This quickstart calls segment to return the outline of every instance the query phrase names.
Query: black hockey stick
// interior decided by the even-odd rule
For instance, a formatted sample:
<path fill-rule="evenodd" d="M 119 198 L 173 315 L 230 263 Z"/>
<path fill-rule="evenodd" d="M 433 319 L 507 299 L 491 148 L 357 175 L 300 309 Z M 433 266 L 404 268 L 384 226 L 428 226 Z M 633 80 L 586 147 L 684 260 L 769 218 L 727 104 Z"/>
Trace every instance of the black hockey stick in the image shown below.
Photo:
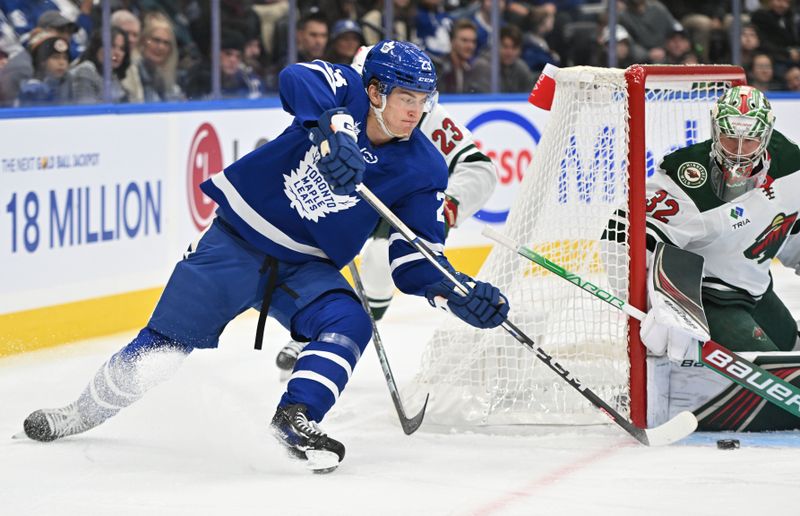
<path fill-rule="evenodd" d="M 392 400 L 399 418 L 401 426 L 406 435 L 410 435 L 416 431 L 420 426 L 423 420 L 429 397 L 427 394 L 421 411 L 414 417 L 408 418 L 402 404 L 397 385 L 390 367 L 387 355 L 378 331 L 377 325 L 375 320 L 371 313 L 367 298 L 358 269 L 354 262 L 350 262 L 349 267 L 355 286 L 356 291 L 364 308 L 369 316 L 372 325 L 373 333 L 372 338 L 386 382 L 390 392 Z"/>
<path fill-rule="evenodd" d="M 703 364 L 734 382 L 800 418 L 800 389 L 731 351 L 713 340 L 700 344 L 700 356 Z M 612 294 L 570 272 L 527 247 L 521 245 L 488 227 L 483 230 L 483 234 L 560 277 L 638 320 L 642 321 L 647 317 L 645 313 Z"/>
<path fill-rule="evenodd" d="M 507 319 L 501 325 L 511 336 L 534 352 L 537 358 L 543 362 L 560 377 L 625 431 L 641 443 L 650 446 L 666 445 L 682 439 L 692 433 L 697 428 L 697 420 L 691 412 L 682 412 L 659 427 L 648 429 L 641 429 L 633 425 L 606 402 L 585 385 L 569 371 L 559 364 L 529 337 Z M 395 215 L 361 182 L 356 187 L 356 191 L 416 249 L 464 294 L 468 292 L 467 288 L 448 270 L 437 261 L 434 253 L 426 243 L 422 240 Z"/>

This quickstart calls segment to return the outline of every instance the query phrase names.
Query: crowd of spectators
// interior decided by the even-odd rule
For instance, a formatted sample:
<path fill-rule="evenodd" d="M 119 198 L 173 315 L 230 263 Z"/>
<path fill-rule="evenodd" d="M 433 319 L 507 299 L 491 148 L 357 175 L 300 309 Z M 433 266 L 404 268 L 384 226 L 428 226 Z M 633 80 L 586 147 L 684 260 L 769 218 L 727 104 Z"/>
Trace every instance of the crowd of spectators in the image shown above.
<path fill-rule="evenodd" d="M 547 62 L 559 66 L 582 65 L 607 66 L 609 45 L 615 45 L 619 67 L 637 63 L 731 63 L 731 2 L 704 0 L 617 0 L 618 24 L 612 36 L 607 26 L 607 0 L 497 0 L 501 19 L 499 50 L 501 92 L 528 92 Z M 0 0 L 0 106 L 106 102 L 100 1 L 90 0 Z M 111 0 L 111 87 L 109 93 L 111 102 L 152 102 L 210 98 L 212 87 L 211 2 L 200 0 Z M 441 93 L 479 93 L 491 91 L 492 0 L 394 0 L 393 37 L 413 41 L 430 54 L 437 66 Z M 277 73 L 288 63 L 288 0 L 220 0 L 221 12 L 220 78 L 222 98 L 254 98 L 277 92 Z M 760 89 L 800 91 L 800 20 L 794 0 L 743 0 L 740 58 L 751 83 Z M 298 62 L 323 59 L 336 63 L 350 63 L 359 46 L 383 39 L 383 0 L 297 0 L 296 46 Z"/>

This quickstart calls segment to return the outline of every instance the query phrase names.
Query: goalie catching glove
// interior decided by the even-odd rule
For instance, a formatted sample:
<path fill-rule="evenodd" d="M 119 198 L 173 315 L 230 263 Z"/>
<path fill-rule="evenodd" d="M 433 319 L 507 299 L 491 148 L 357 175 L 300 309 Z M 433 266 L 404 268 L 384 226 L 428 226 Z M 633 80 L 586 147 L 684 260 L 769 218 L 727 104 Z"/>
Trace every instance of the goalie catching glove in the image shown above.
<path fill-rule="evenodd" d="M 364 159 L 358 146 L 354 120 L 348 111 L 344 108 L 334 108 L 323 113 L 318 120 L 318 126 L 310 130 L 309 136 L 312 142 L 319 147 L 322 156 L 317 163 L 317 167 L 335 195 L 348 195 L 354 192 L 357 185 L 362 182 L 364 172 L 366 167 Z"/>
<path fill-rule="evenodd" d="M 702 276 L 704 259 L 699 255 L 659 242 L 653 255 L 648 274 L 648 294 L 650 309 L 641 325 L 640 334 L 641 339 L 652 355 L 659 356 L 666 354 L 671 361 L 680 362 L 687 358 L 696 360 L 697 341 L 704 342 L 710 340 L 710 332 L 702 304 L 700 287 Z M 690 350 L 696 355 L 686 356 Z"/>
<path fill-rule="evenodd" d="M 446 278 L 440 282 L 429 286 L 426 290 L 425 295 L 431 305 L 436 306 L 436 297 L 446 298 L 448 310 L 474 327 L 483 329 L 492 328 L 501 325 L 506 318 L 510 308 L 507 299 L 498 288 L 486 282 L 477 281 L 462 273 L 456 271 L 454 274 L 461 284 L 465 285 L 469 291 L 466 295 L 462 295 L 453 282 Z"/>

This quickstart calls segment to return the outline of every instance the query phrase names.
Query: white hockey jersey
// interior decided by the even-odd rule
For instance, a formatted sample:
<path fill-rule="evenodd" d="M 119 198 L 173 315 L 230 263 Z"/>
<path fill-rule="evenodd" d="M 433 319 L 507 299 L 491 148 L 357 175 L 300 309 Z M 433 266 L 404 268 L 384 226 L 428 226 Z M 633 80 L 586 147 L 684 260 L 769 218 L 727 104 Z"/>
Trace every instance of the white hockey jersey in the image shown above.
<path fill-rule="evenodd" d="M 800 258 L 798 211 L 800 206 L 800 148 L 775 130 L 767 150 L 768 175 L 761 186 L 729 202 L 721 201 L 714 192 L 711 176 L 710 140 L 679 150 L 665 157 L 660 168 L 647 183 L 647 231 L 648 249 L 653 250 L 656 241 L 663 241 L 705 257 L 704 288 L 726 293 L 722 297 L 739 294 L 757 299 L 768 290 L 771 280 L 769 269 L 771 260 L 777 257 L 787 266 L 794 267 Z"/>
<path fill-rule="evenodd" d="M 454 120 L 440 104 L 436 103 L 431 111 L 425 114 L 418 127 L 421 132 L 430 140 L 445 159 L 450 175 L 445 193 L 459 202 L 455 227 L 470 217 L 485 205 L 493 193 L 497 183 L 497 177 L 495 167 L 491 160 L 476 147 L 472 134 L 466 127 Z"/>

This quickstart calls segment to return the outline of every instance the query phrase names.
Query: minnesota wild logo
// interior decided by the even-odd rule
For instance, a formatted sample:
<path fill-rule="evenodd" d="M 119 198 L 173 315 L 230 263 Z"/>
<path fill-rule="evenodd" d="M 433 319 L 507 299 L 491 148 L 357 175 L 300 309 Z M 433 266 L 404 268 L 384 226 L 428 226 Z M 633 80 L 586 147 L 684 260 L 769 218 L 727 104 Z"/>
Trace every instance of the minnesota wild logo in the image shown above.
<path fill-rule="evenodd" d="M 790 215 L 781 213 L 777 214 L 769 226 L 757 237 L 755 242 L 748 248 L 744 252 L 745 258 L 758 260 L 758 264 L 775 257 L 789 233 L 797 218 L 798 213 L 796 212 Z"/>
<path fill-rule="evenodd" d="M 687 162 L 680 165 L 677 172 L 677 176 L 681 184 L 689 188 L 697 188 L 701 186 L 705 183 L 708 176 L 706 168 L 698 162 Z"/>

